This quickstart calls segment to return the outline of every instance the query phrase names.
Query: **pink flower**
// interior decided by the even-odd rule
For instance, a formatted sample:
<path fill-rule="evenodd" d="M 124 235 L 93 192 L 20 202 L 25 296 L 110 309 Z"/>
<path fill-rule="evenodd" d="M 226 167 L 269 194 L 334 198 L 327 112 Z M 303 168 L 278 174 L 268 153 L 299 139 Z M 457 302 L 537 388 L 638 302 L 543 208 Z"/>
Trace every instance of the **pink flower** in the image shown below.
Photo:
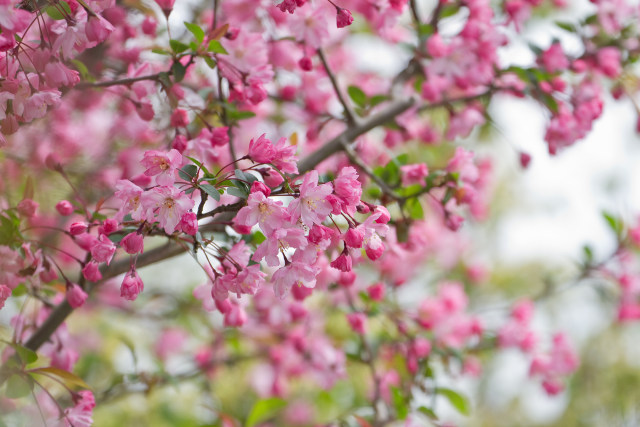
<path fill-rule="evenodd" d="M 175 0 L 156 0 L 156 2 L 161 8 L 162 9 L 165 16 L 169 16 L 172 11 L 174 6 Z"/>
<path fill-rule="evenodd" d="M 269 163 L 273 161 L 276 157 L 276 151 L 274 145 L 265 136 L 263 133 L 257 140 L 251 139 L 249 146 L 249 150 L 248 155 L 254 162 L 259 163 Z"/>
<path fill-rule="evenodd" d="M 257 191 L 261 192 L 266 196 L 264 197 L 269 197 L 271 193 L 271 189 L 268 187 L 263 183 L 259 181 L 254 181 L 251 186 L 250 192 L 252 193 Z"/>
<path fill-rule="evenodd" d="M 4 308 L 5 303 L 12 293 L 12 290 L 7 285 L 1 284 L 0 287 L 0 309 Z"/>
<path fill-rule="evenodd" d="M 267 265 L 273 267 L 281 265 L 278 256 L 281 249 L 292 248 L 304 248 L 307 244 L 304 232 L 298 228 L 280 228 L 275 230 L 267 236 L 266 240 L 259 245 L 254 254 L 252 259 L 257 262 L 259 262 L 264 258 L 266 258 Z"/>
<path fill-rule="evenodd" d="M 361 229 L 350 227 L 344 235 L 343 238 L 345 243 L 348 247 L 355 248 L 361 248 L 363 244 L 364 240 L 364 231 Z"/>
<path fill-rule="evenodd" d="M 71 283 L 67 285 L 66 293 L 66 297 L 68 302 L 73 309 L 83 306 L 88 296 L 88 294 L 78 285 L 74 283 Z"/>
<path fill-rule="evenodd" d="M 143 235 L 137 232 L 132 232 L 123 237 L 120 242 L 120 246 L 129 254 L 143 253 L 144 239 Z"/>
<path fill-rule="evenodd" d="M 82 234 L 87 232 L 88 228 L 87 224 L 83 222 L 75 222 L 69 225 L 69 231 L 72 236 L 78 236 Z"/>
<path fill-rule="evenodd" d="M 237 276 L 230 290 L 231 292 L 235 292 L 238 298 L 243 294 L 255 295 L 255 294 L 261 287 L 264 283 L 264 278 L 266 274 L 260 270 L 260 266 L 258 264 L 254 264 L 243 269 Z"/>
<path fill-rule="evenodd" d="M 101 234 L 98 239 L 98 241 L 91 249 L 91 254 L 94 260 L 98 262 L 105 262 L 109 264 L 116 250 L 115 244 L 105 235 Z"/>
<path fill-rule="evenodd" d="M 192 212 L 186 212 L 182 217 L 178 227 L 181 231 L 185 233 L 190 235 L 195 236 L 198 231 L 198 222 L 196 213 Z"/>
<path fill-rule="evenodd" d="M 367 290 L 367 294 L 368 292 L 370 298 L 375 301 L 380 301 L 384 298 L 385 292 L 385 287 L 383 283 L 379 282 L 368 287 Z"/>
<path fill-rule="evenodd" d="M 621 63 L 621 54 L 619 49 L 615 47 L 604 47 L 598 51 L 597 56 L 597 63 L 598 67 L 602 72 L 606 76 L 613 79 L 617 78 L 621 74 L 622 70 Z"/>
<path fill-rule="evenodd" d="M 223 146 L 229 143 L 229 137 L 228 133 L 230 128 L 226 127 L 219 127 L 215 128 L 211 131 L 211 135 L 210 139 L 212 146 Z"/>
<path fill-rule="evenodd" d="M 141 200 L 143 190 L 129 180 L 118 180 L 115 186 L 117 190 L 114 195 L 122 203 L 117 214 L 113 217 L 120 222 L 126 214 L 131 214 L 132 218 L 137 221 L 145 219 L 146 212 L 142 205 Z"/>
<path fill-rule="evenodd" d="M 195 202 L 191 199 L 183 192 L 173 187 L 163 186 L 161 187 L 156 187 L 144 193 L 142 203 L 146 209 L 147 213 L 147 217 L 151 217 L 155 214 L 158 220 L 160 227 L 164 229 L 167 234 L 173 234 L 183 215 L 193 207 Z"/>
<path fill-rule="evenodd" d="M 264 193 L 260 191 L 256 191 L 251 193 L 247 200 L 247 205 L 241 209 L 235 217 L 234 222 L 242 226 L 251 227 L 258 224 L 265 234 L 269 235 L 275 230 L 283 227 L 284 222 L 289 218 L 281 201 L 275 201 L 269 198 L 265 197 Z"/>
<path fill-rule="evenodd" d="M 425 186 L 425 179 L 429 173 L 426 163 L 419 163 L 421 164 L 405 165 L 400 167 L 400 170 L 402 178 L 402 185 L 406 187 L 415 184 Z"/>
<path fill-rule="evenodd" d="M 102 275 L 99 269 L 99 264 L 95 261 L 92 260 L 86 264 L 82 270 L 83 275 L 85 279 L 91 282 L 97 282 L 102 279 Z"/>
<path fill-rule="evenodd" d="M 134 266 L 130 271 L 126 274 L 121 285 L 121 292 L 120 296 L 128 300 L 132 301 L 136 299 L 139 294 L 143 291 L 144 286 L 142 281 L 136 271 Z"/>
<path fill-rule="evenodd" d="M 287 144 L 286 138 L 280 138 L 275 145 L 276 155 L 272 162 L 274 166 L 284 173 L 297 174 L 298 172 L 297 164 L 296 147 L 289 144 Z"/>
<path fill-rule="evenodd" d="M 365 314 L 360 312 L 350 313 L 346 316 L 349 323 L 351 327 L 356 333 L 361 334 L 365 334 L 366 330 L 367 318 Z"/>
<path fill-rule="evenodd" d="M 170 118 L 170 123 L 172 127 L 185 127 L 189 124 L 188 111 L 179 108 L 174 110 Z"/>
<path fill-rule="evenodd" d="M 551 73 L 558 71 L 566 70 L 569 66 L 569 61 L 565 55 L 562 48 L 561 44 L 557 42 L 551 45 L 548 49 L 543 52 L 539 60 L 546 70 Z"/>
<path fill-rule="evenodd" d="M 106 40 L 110 33 L 114 31 L 115 29 L 113 25 L 110 22 L 98 15 L 89 16 L 85 25 L 85 31 L 87 38 L 90 42 L 101 43 Z"/>
<path fill-rule="evenodd" d="M 145 152 L 141 163 L 146 168 L 145 175 L 148 176 L 156 176 L 157 185 L 172 186 L 175 180 L 175 170 L 181 167 L 183 158 L 181 153 L 177 150 L 173 149 L 166 153 L 161 151 L 151 150 Z"/>
<path fill-rule="evenodd" d="M 334 191 L 344 204 L 345 211 L 353 215 L 355 207 L 359 204 L 362 193 L 362 187 L 355 168 L 349 166 L 341 169 L 337 176 L 333 181 Z"/>
<path fill-rule="evenodd" d="M 18 203 L 17 208 L 18 212 L 21 216 L 28 217 L 33 217 L 35 214 L 38 207 L 38 203 L 30 199 L 24 199 Z"/>
<path fill-rule="evenodd" d="M 95 400 L 91 391 L 87 390 L 83 390 L 74 394 L 75 407 L 65 409 L 63 419 L 65 427 L 89 427 L 93 425 L 92 415 L 92 411 L 95 406 Z"/>
<path fill-rule="evenodd" d="M 352 261 L 351 256 L 347 253 L 343 251 L 337 258 L 330 263 L 330 266 L 343 272 L 348 272 L 352 270 Z"/>
<path fill-rule="evenodd" d="M 342 8 L 337 8 L 337 17 L 336 15 L 337 23 L 337 28 L 343 28 L 350 25 L 353 21 L 353 18 L 351 13 L 348 9 Z"/>
<path fill-rule="evenodd" d="M 296 221 L 300 218 L 306 226 L 310 227 L 316 224 L 321 224 L 327 216 L 332 210 L 331 203 L 326 200 L 327 196 L 332 193 L 332 185 L 329 183 L 318 185 L 318 171 L 312 170 L 306 174 L 299 189 L 300 193 L 299 197 L 291 201 L 288 208 L 292 221 Z"/>
<path fill-rule="evenodd" d="M 63 216 L 68 216 L 72 214 L 74 210 L 73 206 L 69 201 L 65 200 L 62 200 L 57 203 L 55 207 L 59 214 Z"/>
<path fill-rule="evenodd" d="M 306 263 L 298 261 L 293 261 L 288 265 L 277 270 L 274 274 L 272 278 L 274 285 L 274 290 L 275 294 L 278 298 L 283 299 L 294 285 L 310 288 L 315 287 L 316 279 L 316 270 L 310 265 Z"/>

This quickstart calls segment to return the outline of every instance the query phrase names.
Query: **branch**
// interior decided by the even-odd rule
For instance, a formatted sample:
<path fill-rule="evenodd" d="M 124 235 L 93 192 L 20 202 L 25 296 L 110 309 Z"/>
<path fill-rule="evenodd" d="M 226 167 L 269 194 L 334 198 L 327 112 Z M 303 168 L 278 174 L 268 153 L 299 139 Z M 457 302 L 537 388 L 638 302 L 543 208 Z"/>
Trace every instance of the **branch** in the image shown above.
<path fill-rule="evenodd" d="M 337 79 L 334 74 L 330 68 L 323 51 L 320 47 L 317 51 L 319 57 L 328 76 L 331 82 L 335 92 L 339 100 L 343 107 L 346 118 L 349 124 L 353 125 L 357 124 L 357 117 L 354 113 L 344 97 L 340 89 L 338 84 Z"/>
<path fill-rule="evenodd" d="M 96 82 L 83 82 L 79 83 L 74 87 L 77 89 L 93 88 L 102 87 L 106 87 L 118 85 L 128 85 L 140 81 L 148 80 L 152 80 L 156 81 L 160 78 L 161 73 L 154 74 L 143 76 L 127 78 L 115 80 Z M 170 74 L 170 72 L 167 73 Z"/>
<path fill-rule="evenodd" d="M 339 135 L 298 163 L 299 174 L 302 174 L 314 168 L 320 163 L 343 149 L 343 144 L 349 144 L 361 135 L 389 121 L 410 108 L 416 103 L 416 99 L 412 97 L 394 102 L 386 109 L 377 114 L 367 118 L 356 126 L 351 126 Z"/>

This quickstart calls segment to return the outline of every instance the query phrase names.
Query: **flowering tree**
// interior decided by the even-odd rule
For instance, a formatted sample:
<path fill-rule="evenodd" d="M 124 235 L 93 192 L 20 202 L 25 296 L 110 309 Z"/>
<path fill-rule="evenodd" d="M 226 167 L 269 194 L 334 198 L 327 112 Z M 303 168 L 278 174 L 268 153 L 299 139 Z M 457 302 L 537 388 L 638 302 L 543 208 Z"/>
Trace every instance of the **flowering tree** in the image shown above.
<path fill-rule="evenodd" d="M 486 0 L 445 0 L 432 4 L 418 0 L 220 0 L 205 2 L 82 0 L 0 0 L 0 143 L 2 147 L 0 235 L 0 313 L 3 317 L 0 409 L 10 422 L 85 427 L 105 407 L 104 424 L 130 425 L 134 417 L 108 408 L 135 395 L 147 396 L 143 412 L 151 424 L 240 426 L 277 425 L 446 425 L 457 417 L 435 405 L 443 400 L 464 416 L 474 410 L 467 395 L 456 387 L 455 378 L 481 376 L 483 364 L 500 349 L 517 348 L 530 363 L 530 376 L 550 395 L 561 394 L 580 361 L 570 339 L 562 333 L 540 333 L 531 325 L 537 302 L 553 295 L 553 285 L 540 292 L 519 288 L 510 293 L 498 321 L 487 321 L 477 309 L 493 267 L 476 263 L 471 230 L 490 216 L 493 190 L 492 158 L 476 156 L 477 135 L 492 122 L 490 106 L 493 99 L 513 97 L 533 99 L 548 120 L 544 142 L 553 156 L 585 137 L 603 111 L 605 93 L 632 99 L 640 88 L 633 71 L 640 54 L 638 8 L 620 0 L 595 0 L 576 21 L 556 22 L 557 30 L 573 37 L 580 48 L 569 51 L 557 39 L 548 45 L 523 47 L 523 33 L 533 20 L 552 19 L 567 6 L 563 0 L 508 0 L 492 4 Z M 610 256 L 598 259 L 587 246 L 575 283 L 597 277 L 616 302 L 618 321 L 640 319 L 640 283 L 633 251 L 640 243 L 640 228 L 609 214 L 605 216 L 619 244 Z M 170 288 L 154 285 L 159 273 L 141 269 L 186 253 L 192 257 L 176 266 L 182 271 Z M 356 62 L 364 42 L 392 52 L 395 63 L 367 69 Z M 188 398 L 177 412 L 153 394 L 174 387 Z M 503 53 L 517 44 L 533 58 L 525 65 L 512 63 Z M 187 279 L 194 268 L 208 279 L 199 285 Z M 515 162 L 527 169 L 531 155 L 518 151 Z"/>

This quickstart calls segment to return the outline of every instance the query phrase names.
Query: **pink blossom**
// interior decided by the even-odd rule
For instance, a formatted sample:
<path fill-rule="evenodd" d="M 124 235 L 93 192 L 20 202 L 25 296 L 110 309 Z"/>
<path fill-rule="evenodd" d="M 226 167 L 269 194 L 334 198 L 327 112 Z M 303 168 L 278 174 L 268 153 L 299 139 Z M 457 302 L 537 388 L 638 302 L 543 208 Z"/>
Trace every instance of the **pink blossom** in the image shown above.
<path fill-rule="evenodd" d="M 91 391 L 87 390 L 82 390 L 74 394 L 74 400 L 75 404 L 74 407 L 65 409 L 63 418 L 62 419 L 65 427 L 89 427 L 93 425 L 92 412 L 95 405 L 95 400 Z"/>
<path fill-rule="evenodd" d="M 384 297 L 385 293 L 385 287 L 384 283 L 379 282 L 370 286 L 367 288 L 367 292 L 370 298 L 375 301 L 382 301 Z"/>
<path fill-rule="evenodd" d="M 33 217 L 35 214 L 38 207 L 38 203 L 30 199 L 23 199 L 18 203 L 17 208 L 18 212 L 21 216 L 28 217 Z"/>
<path fill-rule="evenodd" d="M 303 262 L 293 261 L 288 265 L 277 270 L 272 277 L 272 281 L 274 284 L 274 290 L 275 294 L 278 298 L 283 299 L 294 285 L 297 286 L 303 286 L 309 288 L 314 288 L 316 281 L 316 272 L 313 267 Z"/>
<path fill-rule="evenodd" d="M 11 288 L 9 286 L 2 284 L 0 284 L 0 309 L 4 308 L 5 303 L 10 296 L 11 296 L 12 292 Z"/>
<path fill-rule="evenodd" d="M 147 217 L 151 218 L 155 214 L 160 226 L 168 234 L 173 234 L 183 215 L 193 207 L 195 202 L 184 193 L 174 187 L 162 186 L 156 187 L 144 193 L 142 202 L 147 212 Z"/>
<path fill-rule="evenodd" d="M 553 73 L 553 72 L 566 70 L 569 66 L 569 61 L 565 55 L 563 51 L 562 47 L 560 43 L 556 42 L 551 45 L 548 49 L 543 52 L 540 58 L 540 61 L 547 71 Z"/>
<path fill-rule="evenodd" d="M 363 244 L 364 240 L 364 230 L 356 228 L 350 227 L 345 233 L 343 237 L 345 243 L 348 247 L 355 248 L 361 248 Z"/>
<path fill-rule="evenodd" d="M 83 306 L 88 296 L 88 294 L 78 285 L 74 283 L 71 283 L 67 285 L 66 293 L 66 297 L 68 302 L 73 309 Z"/>
<path fill-rule="evenodd" d="M 318 171 L 312 170 L 306 174 L 299 189 L 300 193 L 299 197 L 291 201 L 288 207 L 293 222 L 301 219 L 304 224 L 310 227 L 316 224 L 321 224 L 327 216 L 332 210 L 332 205 L 325 199 L 332 191 L 332 185 L 329 183 L 318 185 Z"/>
<path fill-rule="evenodd" d="M 105 235 L 101 234 L 96 242 L 91 249 L 91 254 L 94 260 L 98 262 L 105 262 L 108 264 L 110 263 L 116 250 L 115 244 Z"/>
<path fill-rule="evenodd" d="M 360 312 L 353 313 L 348 313 L 346 317 L 353 331 L 357 333 L 362 335 L 366 333 L 367 318 L 365 314 Z"/>
<path fill-rule="evenodd" d="M 229 128 L 225 126 L 226 127 L 219 127 L 215 128 L 211 131 L 211 135 L 210 139 L 212 146 L 223 146 L 229 143 Z"/>
<path fill-rule="evenodd" d="M 154 150 L 146 151 L 141 162 L 146 169 L 145 174 L 147 176 L 156 176 L 156 181 L 158 185 L 169 186 L 173 185 L 175 178 L 175 173 L 176 169 L 181 168 L 183 156 L 179 151 L 172 149 L 167 153 Z"/>
<path fill-rule="evenodd" d="M 125 276 L 121 285 L 121 291 L 120 296 L 128 300 L 132 301 L 136 299 L 139 294 L 143 291 L 144 285 L 142 281 L 134 267 L 133 266 Z"/>
<path fill-rule="evenodd" d="M 334 260 L 329 264 L 334 268 L 343 272 L 348 272 L 352 270 L 352 261 L 351 256 L 347 253 L 343 252 Z"/>
<path fill-rule="evenodd" d="M 93 15 L 88 17 L 85 27 L 85 31 L 88 41 L 98 43 L 102 43 L 115 29 L 113 25 L 110 22 L 98 15 Z"/>
<path fill-rule="evenodd" d="M 145 219 L 146 212 L 141 202 L 142 198 L 143 190 L 129 180 L 118 180 L 115 186 L 117 190 L 114 195 L 121 203 L 119 210 L 115 216 L 116 220 L 121 221 L 126 214 L 131 214 L 132 218 L 137 221 Z"/>
<path fill-rule="evenodd" d="M 612 79 L 616 78 L 620 75 L 622 71 L 621 62 L 621 54 L 619 49 L 615 47 L 604 47 L 598 51 L 597 56 L 597 63 L 598 67 L 602 72 L 606 76 Z"/>
<path fill-rule="evenodd" d="M 155 0 L 156 2 L 161 8 L 166 16 L 169 16 L 172 11 L 174 6 L 175 0 Z"/>
<path fill-rule="evenodd" d="M 298 159 L 296 155 L 296 147 L 287 143 L 286 138 L 280 138 L 275 145 L 276 155 L 272 162 L 274 166 L 284 173 L 297 174 L 298 170 L 296 163 Z"/>
<path fill-rule="evenodd" d="M 87 224 L 83 222 L 75 222 L 69 225 L 69 231 L 72 236 L 78 236 L 82 234 L 87 232 L 88 228 Z"/>
<path fill-rule="evenodd" d="M 419 163 L 421 164 L 405 165 L 401 166 L 400 169 L 402 180 L 402 185 L 406 187 L 414 184 L 425 185 L 425 179 L 429 173 L 426 163 Z"/>
<path fill-rule="evenodd" d="M 266 240 L 259 245 L 254 254 L 252 259 L 258 263 L 265 257 L 268 266 L 274 267 L 280 265 L 280 261 L 278 257 L 281 249 L 296 248 L 303 248 L 308 244 L 303 230 L 293 227 L 289 228 L 282 228 L 276 229 L 270 234 L 266 236 Z"/>
<path fill-rule="evenodd" d="M 120 242 L 120 246 L 129 254 L 143 253 L 144 239 L 143 235 L 137 232 L 132 232 L 123 237 Z"/>
<path fill-rule="evenodd" d="M 178 108 L 172 112 L 170 119 L 170 123 L 172 127 L 186 127 L 189 123 L 188 111 Z"/>
<path fill-rule="evenodd" d="M 281 201 L 275 201 L 272 199 L 265 197 L 264 193 L 260 191 L 255 191 L 249 195 L 246 206 L 239 211 L 234 220 L 235 223 L 243 226 L 250 227 L 258 224 L 265 234 L 270 235 L 273 231 L 282 227 L 288 216 Z"/>
<path fill-rule="evenodd" d="M 95 261 L 92 260 L 85 265 L 82 270 L 83 275 L 85 279 L 91 282 L 97 282 L 102 279 L 102 275 L 99 269 L 99 264 Z"/>
<path fill-rule="evenodd" d="M 349 166 L 341 169 L 337 176 L 333 181 L 334 191 L 344 204 L 346 212 L 353 214 L 356 206 L 360 203 L 360 199 L 362 194 L 362 187 L 355 168 Z"/>
<path fill-rule="evenodd" d="M 337 8 L 337 14 L 336 18 L 337 22 L 337 28 L 343 28 L 350 25 L 353 21 L 353 18 L 351 12 L 347 9 L 341 8 Z"/>
<path fill-rule="evenodd" d="M 62 200 L 57 203 L 55 207 L 59 214 L 63 216 L 68 216 L 72 214 L 74 210 L 74 209 L 73 205 L 68 201 L 66 200 Z"/>
<path fill-rule="evenodd" d="M 270 163 L 275 159 L 276 155 L 276 151 L 274 146 L 269 139 L 266 138 L 264 133 L 257 140 L 251 139 L 249 146 L 249 150 L 248 155 L 254 162 L 259 163 Z"/>

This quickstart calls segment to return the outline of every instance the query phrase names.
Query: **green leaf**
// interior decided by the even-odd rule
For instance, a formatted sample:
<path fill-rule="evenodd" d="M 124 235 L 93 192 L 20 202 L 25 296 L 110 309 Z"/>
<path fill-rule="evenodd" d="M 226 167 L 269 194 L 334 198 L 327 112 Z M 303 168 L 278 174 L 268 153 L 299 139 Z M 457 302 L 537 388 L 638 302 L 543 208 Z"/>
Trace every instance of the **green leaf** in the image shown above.
<path fill-rule="evenodd" d="M 79 60 L 75 59 L 71 60 L 71 61 L 79 72 L 83 80 L 87 80 L 90 76 L 90 74 L 88 69 L 84 63 Z"/>
<path fill-rule="evenodd" d="M 194 158 L 193 157 L 185 156 L 201 169 L 205 174 L 206 175 L 211 175 L 211 174 L 207 169 L 201 162 Z"/>
<path fill-rule="evenodd" d="M 86 389 L 90 389 L 90 386 L 85 383 L 83 379 L 72 373 L 58 368 L 52 367 L 44 367 L 31 370 L 30 372 L 38 374 L 48 374 L 53 375 L 61 379 L 68 386 L 77 386 Z"/>
<path fill-rule="evenodd" d="M 208 184 L 201 184 L 199 187 L 207 194 L 215 200 L 220 202 L 220 194 L 217 189 L 213 186 Z"/>
<path fill-rule="evenodd" d="M 169 42 L 171 49 L 176 53 L 181 53 L 187 50 L 189 47 L 188 45 L 177 40 L 171 39 Z"/>
<path fill-rule="evenodd" d="M 433 420 L 437 420 L 438 419 L 434 411 L 424 406 L 420 406 L 418 409 L 418 411 L 422 413 L 424 415 Z"/>
<path fill-rule="evenodd" d="M 585 245 L 583 246 L 583 250 L 585 261 L 585 265 L 590 265 L 593 261 L 593 251 L 590 245 Z"/>
<path fill-rule="evenodd" d="M 348 87 L 347 91 L 350 97 L 357 106 L 363 107 L 366 105 L 367 97 L 365 93 L 358 87 L 353 85 Z"/>
<path fill-rule="evenodd" d="M 211 40 L 209 43 L 208 47 L 208 51 L 211 52 L 218 54 L 229 54 L 226 50 L 218 40 Z"/>
<path fill-rule="evenodd" d="M 252 236 L 252 242 L 257 245 L 258 245 L 265 241 L 267 239 L 266 238 L 262 232 L 258 231 L 256 231 Z"/>
<path fill-rule="evenodd" d="M 623 229 L 623 223 L 620 218 L 616 217 L 610 213 L 603 211 L 602 213 L 603 217 L 606 221 L 610 228 L 615 232 L 617 236 L 621 236 Z"/>
<path fill-rule="evenodd" d="M 574 24 L 572 23 L 566 22 L 562 22 L 558 21 L 554 23 L 558 27 L 566 31 L 574 33 L 576 32 L 576 28 Z"/>
<path fill-rule="evenodd" d="M 440 18 L 446 18 L 454 15 L 457 14 L 460 9 L 460 5 L 455 3 L 454 4 L 448 5 L 442 8 L 440 14 Z"/>
<path fill-rule="evenodd" d="M 72 16 L 71 10 L 67 2 L 61 1 L 57 3 L 57 7 L 51 6 L 46 7 L 45 11 L 52 19 L 57 20 L 61 20 L 65 19 L 65 15 L 60 10 L 60 6 L 66 12 L 66 16 Z"/>
<path fill-rule="evenodd" d="M 385 95 L 375 95 L 370 98 L 368 102 L 371 107 L 375 106 L 381 103 L 390 99 L 389 96 Z"/>
<path fill-rule="evenodd" d="M 227 189 L 227 193 L 234 196 L 244 199 L 248 198 L 248 193 L 239 188 L 235 187 L 230 187 Z"/>
<path fill-rule="evenodd" d="M 285 400 L 278 398 L 268 398 L 257 401 L 253 406 L 246 420 L 245 427 L 253 427 L 263 422 L 273 418 L 287 405 Z"/>
<path fill-rule="evenodd" d="M 215 69 L 217 65 L 217 62 L 213 59 L 209 57 L 205 56 L 204 59 L 205 63 L 212 69 Z"/>
<path fill-rule="evenodd" d="M 15 288 L 13 290 L 11 293 L 11 296 L 16 297 L 18 297 L 26 294 L 28 290 L 25 284 L 24 283 L 19 285 Z"/>
<path fill-rule="evenodd" d="M 10 343 L 9 345 L 14 348 L 14 349 L 22 361 L 26 364 L 30 364 L 35 362 L 38 358 L 36 352 L 21 345 L 16 343 Z"/>
<path fill-rule="evenodd" d="M 407 200 L 405 206 L 407 212 L 412 219 L 416 220 L 423 219 L 424 213 L 422 206 L 418 198 L 414 197 Z"/>
<path fill-rule="evenodd" d="M 227 117 L 228 119 L 237 121 L 250 118 L 255 117 L 255 113 L 251 111 L 242 111 L 230 109 L 227 112 Z"/>
<path fill-rule="evenodd" d="M 470 413 L 470 405 L 467 398 L 453 390 L 446 388 L 442 388 L 438 387 L 436 392 L 446 398 L 452 405 L 452 406 L 462 414 L 468 416 Z"/>
<path fill-rule="evenodd" d="M 197 175 L 198 171 L 198 167 L 196 165 L 188 164 L 190 165 L 186 165 L 181 169 L 179 171 L 179 176 L 186 181 L 191 182 Z"/>
<path fill-rule="evenodd" d="M 17 374 L 13 374 L 8 378 L 6 388 L 6 397 L 13 399 L 24 397 L 30 394 L 34 387 L 34 381 L 29 376 Z"/>
<path fill-rule="evenodd" d="M 392 396 L 392 400 L 396 413 L 398 419 L 403 420 L 408 416 L 409 410 L 405 399 L 400 390 L 396 386 L 391 386 Z"/>
<path fill-rule="evenodd" d="M 199 43 L 202 43 L 205 37 L 205 33 L 203 29 L 197 25 L 187 22 L 183 22 L 186 27 L 194 36 Z"/>
<path fill-rule="evenodd" d="M 175 82 L 180 82 L 183 80 L 186 73 L 186 67 L 185 67 L 179 62 L 174 62 L 172 65 L 171 70 L 174 77 Z"/>
<path fill-rule="evenodd" d="M 168 51 L 160 48 L 155 48 L 151 50 L 151 52 L 156 54 L 163 55 L 171 55 L 171 52 Z"/>

